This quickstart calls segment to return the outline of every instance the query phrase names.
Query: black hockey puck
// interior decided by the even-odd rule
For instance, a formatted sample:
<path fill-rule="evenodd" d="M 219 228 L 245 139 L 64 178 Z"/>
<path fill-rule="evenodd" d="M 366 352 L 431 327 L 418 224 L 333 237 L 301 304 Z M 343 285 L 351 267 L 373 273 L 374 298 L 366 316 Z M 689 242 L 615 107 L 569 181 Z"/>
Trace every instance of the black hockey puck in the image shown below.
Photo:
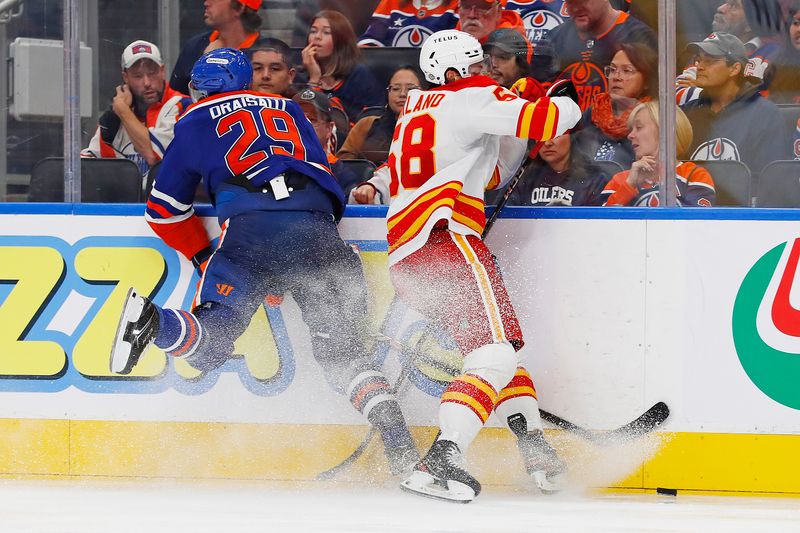
<path fill-rule="evenodd" d="M 656 493 L 661 495 L 665 495 L 676 496 L 678 491 L 675 489 L 658 487 L 656 490 Z"/>

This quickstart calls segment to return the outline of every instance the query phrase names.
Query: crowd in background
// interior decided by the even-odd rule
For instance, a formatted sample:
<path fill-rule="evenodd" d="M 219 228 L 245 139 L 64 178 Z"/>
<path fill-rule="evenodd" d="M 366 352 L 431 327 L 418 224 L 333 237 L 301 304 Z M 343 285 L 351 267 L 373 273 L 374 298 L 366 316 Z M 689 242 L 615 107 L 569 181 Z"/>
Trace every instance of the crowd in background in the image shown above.
<path fill-rule="evenodd" d="M 645 12 L 637 18 L 637 0 L 554 0 L 549 2 L 501 0 L 381 0 L 360 36 L 347 17 L 336 10 L 322 10 L 311 17 L 303 47 L 294 47 L 259 31 L 261 0 L 206 0 L 204 16 L 208 30 L 187 40 L 169 77 L 156 44 L 140 41 L 129 44 L 122 56 L 122 82 L 110 108 L 101 115 L 96 134 L 82 156 L 132 158 L 146 176 L 169 145 L 169 131 L 189 101 L 188 72 L 201 53 L 221 46 L 244 49 L 254 66 L 253 90 L 293 98 L 301 102 L 327 151 L 333 171 L 354 203 L 389 203 L 388 195 L 353 163 L 366 161 L 377 167 L 386 162 L 395 124 L 409 91 L 430 88 L 418 69 L 418 49 L 429 34 L 454 27 L 473 35 L 483 44 L 487 59 L 486 71 L 499 85 L 511 89 L 519 79 L 530 79 L 545 88 L 560 79 L 574 81 L 585 117 L 574 132 L 546 143 L 528 165 L 518 190 L 510 198 L 511 205 L 657 205 L 660 162 L 657 129 L 654 149 L 648 126 L 657 125 L 658 61 L 657 37 Z M 678 158 L 676 192 L 680 205 L 718 206 L 714 178 L 701 161 L 735 160 L 745 164 L 754 180 L 771 161 L 800 159 L 800 120 L 794 115 L 791 124 L 777 104 L 800 104 L 800 0 L 725 0 L 717 6 L 708 36 L 686 46 L 687 63 L 676 78 L 678 113 Z M 399 55 L 380 55 L 379 49 L 399 51 Z M 679 163 L 686 160 L 701 162 L 691 168 Z"/>

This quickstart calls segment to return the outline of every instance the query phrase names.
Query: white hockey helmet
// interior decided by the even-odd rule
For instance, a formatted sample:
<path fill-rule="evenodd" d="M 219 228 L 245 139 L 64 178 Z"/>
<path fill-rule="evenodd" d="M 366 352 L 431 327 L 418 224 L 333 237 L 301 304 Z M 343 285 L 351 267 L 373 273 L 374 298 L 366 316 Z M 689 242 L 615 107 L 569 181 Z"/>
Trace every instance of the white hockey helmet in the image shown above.
<path fill-rule="evenodd" d="M 442 30 L 433 34 L 424 41 L 420 53 L 420 67 L 428 81 L 440 85 L 445 83 L 445 72 L 452 67 L 464 77 L 470 76 L 469 67 L 484 60 L 484 53 L 479 41 L 469 34 L 458 30 Z"/>

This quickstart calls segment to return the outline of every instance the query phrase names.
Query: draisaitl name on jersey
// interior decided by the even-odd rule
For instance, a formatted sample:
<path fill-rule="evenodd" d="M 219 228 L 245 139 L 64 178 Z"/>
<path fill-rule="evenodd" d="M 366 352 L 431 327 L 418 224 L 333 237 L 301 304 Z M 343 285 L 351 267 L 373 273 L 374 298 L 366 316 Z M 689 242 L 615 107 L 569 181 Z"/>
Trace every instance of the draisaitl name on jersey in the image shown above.
<path fill-rule="evenodd" d="M 253 95 L 241 95 L 209 107 L 209 111 L 212 119 L 215 119 L 232 112 L 247 107 L 256 106 L 265 108 L 274 109 L 285 110 L 286 99 L 276 98 L 261 97 Z"/>

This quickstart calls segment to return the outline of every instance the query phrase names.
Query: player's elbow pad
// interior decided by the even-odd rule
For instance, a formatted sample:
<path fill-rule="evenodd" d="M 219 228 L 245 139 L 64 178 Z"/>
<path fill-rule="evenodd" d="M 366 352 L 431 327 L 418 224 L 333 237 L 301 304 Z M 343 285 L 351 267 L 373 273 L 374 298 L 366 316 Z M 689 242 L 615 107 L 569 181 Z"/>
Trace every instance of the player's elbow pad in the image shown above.
<path fill-rule="evenodd" d="M 555 105 L 558 109 L 558 122 L 554 137 L 558 137 L 576 126 L 583 116 L 580 108 L 570 97 L 550 97 L 550 103 Z"/>

